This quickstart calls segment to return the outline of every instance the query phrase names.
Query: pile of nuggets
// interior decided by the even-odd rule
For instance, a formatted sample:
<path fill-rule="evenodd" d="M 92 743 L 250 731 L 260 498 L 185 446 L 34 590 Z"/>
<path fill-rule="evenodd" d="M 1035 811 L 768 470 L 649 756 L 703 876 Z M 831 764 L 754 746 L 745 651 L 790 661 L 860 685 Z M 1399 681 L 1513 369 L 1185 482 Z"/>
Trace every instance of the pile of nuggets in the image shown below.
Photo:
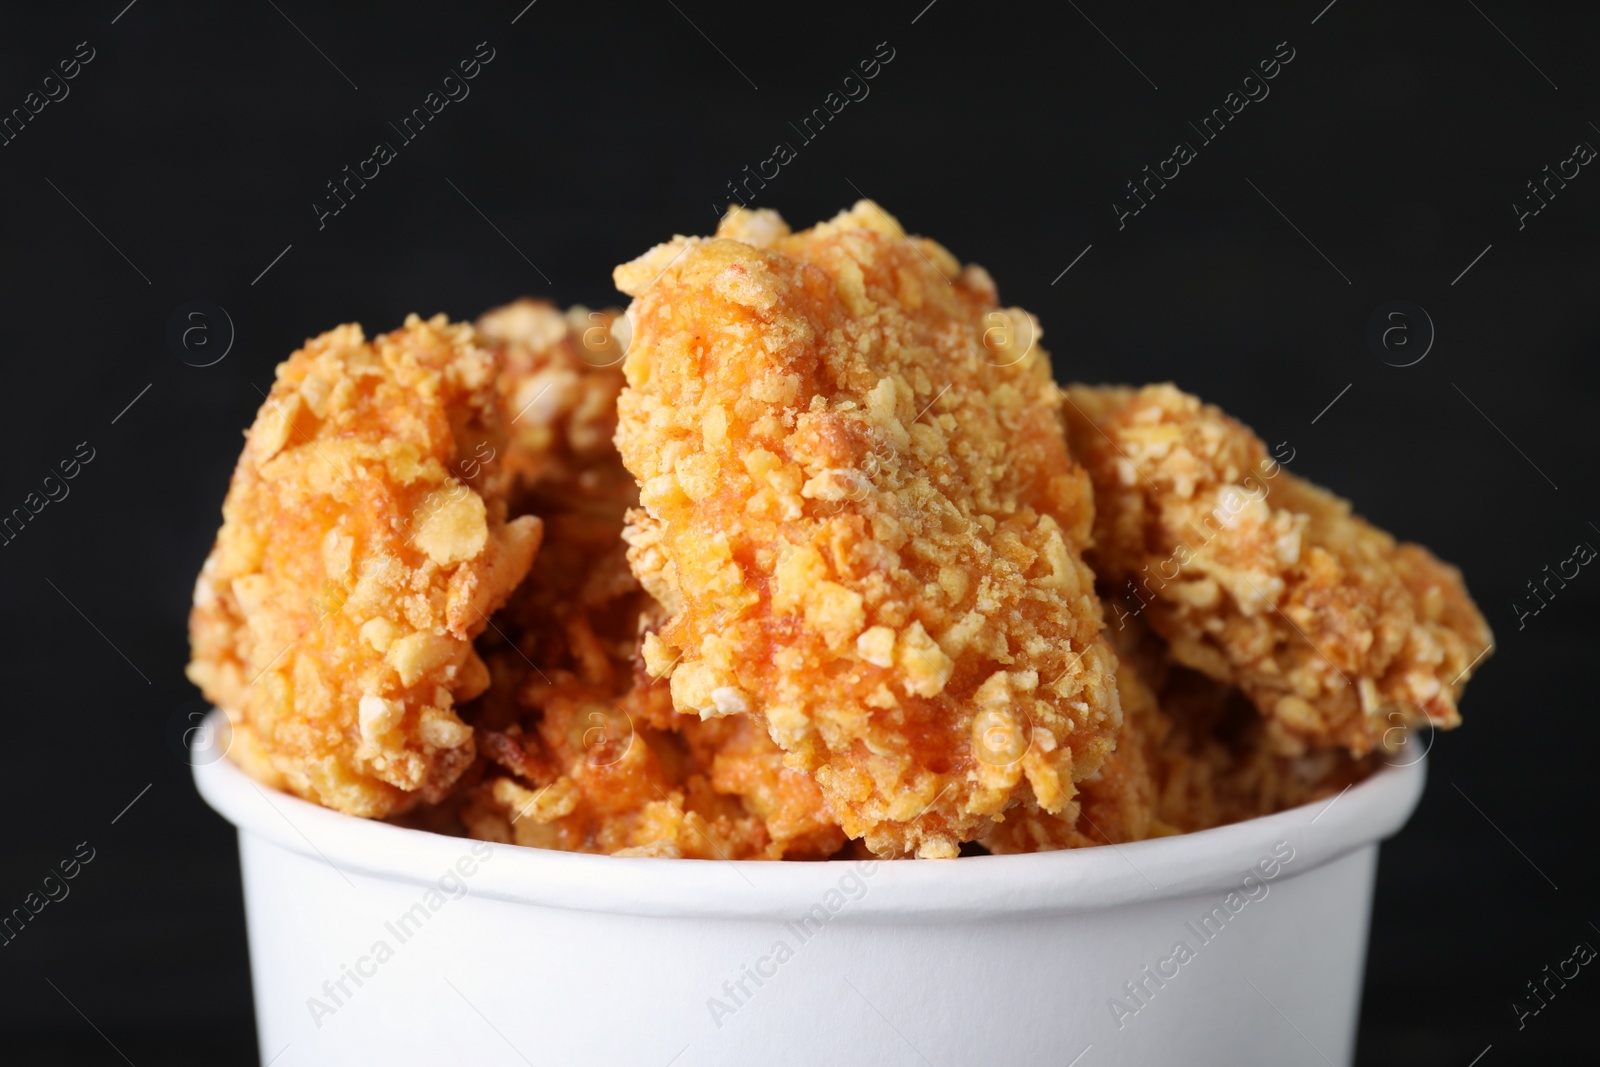
<path fill-rule="evenodd" d="M 468 325 L 416 318 L 374 340 L 348 324 L 310 341 L 285 362 L 250 431 L 224 506 L 224 523 L 195 588 L 189 676 L 233 723 L 232 757 L 257 780 L 344 812 L 499 842 L 612 855 L 709 858 L 948 857 L 1113 844 L 1213 827 L 1336 795 L 1406 743 L 1411 731 L 1456 726 L 1458 696 L 1493 641 L 1457 570 L 1367 524 L 1344 501 L 1290 474 L 1245 425 L 1173 387 L 1058 387 L 1031 315 L 1000 307 L 991 277 L 867 202 L 798 234 L 773 212 L 732 209 L 712 238 L 674 238 L 614 272 L 632 303 L 625 314 L 521 300 Z"/>

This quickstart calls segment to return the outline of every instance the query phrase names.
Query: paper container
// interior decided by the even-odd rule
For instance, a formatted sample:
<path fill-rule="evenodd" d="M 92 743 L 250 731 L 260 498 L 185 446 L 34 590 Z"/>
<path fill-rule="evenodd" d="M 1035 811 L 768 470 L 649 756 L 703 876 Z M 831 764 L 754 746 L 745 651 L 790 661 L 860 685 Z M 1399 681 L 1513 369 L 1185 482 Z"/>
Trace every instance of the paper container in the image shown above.
<path fill-rule="evenodd" d="M 261 1058 L 280 1067 L 314 1064 L 785 1064 L 957 1065 L 1344 1064 L 1351 1062 L 1378 843 L 1408 819 L 1424 786 L 1423 764 L 1388 768 L 1330 801 L 1210 831 L 1136 844 L 1033 855 L 935 861 L 779 863 L 610 858 L 472 842 L 349 817 L 259 786 L 222 758 L 194 769 L 204 799 L 238 827 Z"/>

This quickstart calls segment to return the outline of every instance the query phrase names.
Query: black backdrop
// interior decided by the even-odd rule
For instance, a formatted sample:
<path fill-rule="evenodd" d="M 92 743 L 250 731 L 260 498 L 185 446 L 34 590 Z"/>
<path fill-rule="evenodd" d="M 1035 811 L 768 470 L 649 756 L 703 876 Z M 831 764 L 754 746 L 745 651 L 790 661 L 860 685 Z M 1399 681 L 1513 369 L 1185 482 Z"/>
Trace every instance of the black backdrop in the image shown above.
<path fill-rule="evenodd" d="M 1536 613 L 1526 585 L 1600 537 L 1594 467 L 1600 178 L 1573 146 L 1600 144 L 1593 8 L 1474 2 L 1114 5 L 1099 0 L 1047 10 L 949 0 L 795 7 L 778 14 L 704 0 L 582 5 L 571 0 L 325 10 L 301 0 L 231 4 L 103 1 L 0 10 L 0 109 L 23 108 L 0 146 L 0 270 L 6 321 L 0 510 L 63 491 L 0 549 L 6 720 L 0 787 L 7 818 L 0 903 L 8 911 L 85 840 L 94 860 L 0 955 L 0 1055 L 8 1062 L 248 1062 L 254 1054 L 243 919 L 232 831 L 196 797 L 170 736 L 195 695 L 183 678 L 186 606 L 241 439 L 277 363 L 307 336 L 345 320 L 388 330 L 410 310 L 464 317 L 527 292 L 597 306 L 616 302 L 609 269 L 675 232 L 708 232 L 734 181 L 788 143 L 795 153 L 756 199 L 807 225 L 866 195 L 996 276 L 1004 298 L 1038 314 L 1062 378 L 1178 381 L 1296 449 L 1295 468 L 1351 497 L 1370 518 L 1462 565 L 1500 640 L 1465 702 L 1466 728 L 1437 742 L 1421 811 L 1383 851 L 1359 1047 L 1362 1064 L 1462 1064 L 1562 1062 L 1589 1046 L 1600 977 L 1583 974 L 1519 1031 L 1510 1004 L 1528 980 L 1599 935 L 1593 857 L 1595 720 L 1588 705 L 1600 577 L 1582 571 Z M 493 58 L 411 143 L 391 129 L 461 61 L 489 49 Z M 894 56 L 808 144 L 793 127 L 883 42 Z M 314 204 L 382 139 L 397 152 L 339 213 L 320 220 Z M 1125 183 L 1165 165 L 1179 140 L 1197 151 L 1136 216 Z M 229 327 L 213 307 L 186 351 L 168 339 L 173 315 L 194 299 L 225 309 L 235 337 L 218 363 Z M 1208 144 L 1191 125 L 1248 91 L 1257 96 Z M 1386 348 L 1368 343 L 1373 312 L 1397 299 L 1410 302 Z M 1260 61 L 1293 50 L 1270 82 L 1244 81 Z M 44 478 L 76 453 L 93 455 L 66 484 Z M 1524 186 L 1553 168 L 1542 211 Z"/>

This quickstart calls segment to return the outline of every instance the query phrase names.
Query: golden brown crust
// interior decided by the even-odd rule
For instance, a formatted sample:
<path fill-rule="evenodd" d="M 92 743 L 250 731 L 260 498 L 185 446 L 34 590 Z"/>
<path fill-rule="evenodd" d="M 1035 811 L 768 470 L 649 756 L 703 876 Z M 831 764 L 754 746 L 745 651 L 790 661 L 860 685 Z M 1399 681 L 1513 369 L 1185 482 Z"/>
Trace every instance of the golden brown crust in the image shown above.
<path fill-rule="evenodd" d="M 455 705 L 480 693 L 489 679 L 471 641 L 527 570 L 541 535 L 538 519 L 505 520 L 503 479 L 494 460 L 500 434 L 493 359 L 467 326 L 410 316 L 403 328 L 367 342 L 358 326 L 346 324 L 312 340 L 278 367 L 274 387 L 250 430 L 223 509 L 224 523 L 198 582 L 191 624 L 191 679 L 238 722 L 240 755 L 260 778 L 345 812 L 374 817 L 443 797 L 473 757 L 472 733 L 456 715 Z"/>
<path fill-rule="evenodd" d="M 1093 514 L 1087 480 L 1068 455 L 1058 421 L 1061 398 L 1042 348 L 1018 340 L 1038 335 L 1025 311 L 998 312 L 993 283 L 930 240 L 910 238 L 877 206 L 865 201 L 829 222 L 795 235 L 773 213 L 733 210 L 713 239 L 679 238 L 616 270 L 617 285 L 635 298 L 617 440 L 644 504 L 629 534 L 635 571 L 674 613 L 643 650 L 652 673 L 669 674 L 675 706 L 705 716 L 755 714 L 801 770 L 812 772 L 845 828 L 881 855 L 951 856 L 1007 807 L 1027 800 L 1054 812 L 1070 804 L 1076 781 L 1101 765 L 1119 723 L 1112 654 L 1103 642 L 1091 575 L 1079 556 Z M 996 315 L 1027 327 L 995 334 Z"/>
<path fill-rule="evenodd" d="M 1291 755 L 1338 745 L 1358 756 L 1403 737 L 1401 728 L 1427 723 L 1446 729 L 1458 724 L 1457 697 L 1493 640 L 1486 623 L 1469 598 L 1458 571 L 1416 545 L 1400 543 L 1351 513 L 1348 503 L 1285 471 L 1253 433 L 1224 413 L 1166 384 L 1139 389 L 1072 386 L 1066 408 L 1072 445 L 1094 479 L 1097 507 L 1091 562 L 1111 597 L 1111 626 L 1136 613 L 1169 643 L 1175 661 L 1242 689 L 1268 719 L 1268 738 L 1274 751 Z"/>

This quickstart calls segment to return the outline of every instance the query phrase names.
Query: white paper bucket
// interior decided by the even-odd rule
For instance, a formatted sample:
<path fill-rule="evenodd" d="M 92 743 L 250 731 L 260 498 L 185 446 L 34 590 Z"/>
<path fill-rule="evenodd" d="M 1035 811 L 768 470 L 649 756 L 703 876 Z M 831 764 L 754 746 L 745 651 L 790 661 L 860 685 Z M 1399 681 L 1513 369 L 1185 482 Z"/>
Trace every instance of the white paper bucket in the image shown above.
<path fill-rule="evenodd" d="M 225 758 L 194 767 L 200 794 L 239 829 L 261 1061 L 281 1067 L 315 1064 L 637 1064 L 653 1067 L 732 1063 L 918 1065 L 1349 1064 L 1353 1048 L 1378 842 L 1400 828 L 1416 806 L 1425 778 L 1423 763 L 1388 768 L 1330 801 L 1200 833 L 1113 847 L 949 861 L 716 862 L 579 855 L 452 838 L 349 817 L 259 786 Z"/>

